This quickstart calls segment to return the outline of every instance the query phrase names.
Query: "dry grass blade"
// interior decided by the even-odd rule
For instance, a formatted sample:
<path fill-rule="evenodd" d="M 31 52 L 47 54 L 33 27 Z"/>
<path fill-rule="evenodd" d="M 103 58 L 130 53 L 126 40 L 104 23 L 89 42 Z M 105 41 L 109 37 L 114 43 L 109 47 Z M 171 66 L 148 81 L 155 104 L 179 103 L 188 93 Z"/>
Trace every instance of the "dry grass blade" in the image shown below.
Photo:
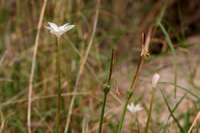
<path fill-rule="evenodd" d="M 4 128 L 5 122 L 4 116 L 2 110 L 1 112 L 1 108 L 0 107 L 0 112 L 1 120 L 0 133 L 2 133 Z"/>
<path fill-rule="evenodd" d="M 1 58 L 0 61 L 0 66 L 1 66 L 8 52 L 9 51 L 5 51 L 5 52 Z"/>
<path fill-rule="evenodd" d="M 84 56 L 82 61 L 80 65 L 79 72 L 78 72 L 76 80 L 74 89 L 73 93 L 76 93 L 78 88 L 78 83 L 79 85 L 80 78 L 83 72 L 84 68 L 85 65 L 90 51 L 94 38 L 96 31 L 97 24 L 98 20 L 99 12 L 100 4 L 100 0 L 97 0 L 97 5 L 95 17 L 93 28 L 92 34 L 90 39 L 89 44 L 87 48 L 85 56 Z M 67 133 L 69 126 L 70 120 L 72 113 L 73 108 L 75 99 L 76 97 L 76 95 L 73 95 L 72 98 L 70 105 L 68 114 L 66 120 L 65 130 L 64 133 Z"/>
<path fill-rule="evenodd" d="M 88 133 L 88 121 L 85 117 L 83 120 L 82 129 L 82 133 Z"/>
<path fill-rule="evenodd" d="M 197 122 L 198 119 L 199 121 L 200 117 L 200 111 L 195 118 L 188 132 L 188 133 L 192 133 L 191 132 L 193 128 Z"/>
<path fill-rule="evenodd" d="M 34 102 L 38 100 L 48 99 L 55 98 L 58 96 L 56 95 L 48 95 L 46 96 L 36 96 L 31 98 L 32 101 L 30 102 Z M 25 98 L 17 100 L 13 99 L 12 101 L 8 101 L 8 102 L 3 104 L 3 105 L 0 106 L 0 108 L 6 106 L 13 104 L 17 104 L 25 102 L 27 102 L 27 99 L 23 99 Z M 91 93 L 87 92 L 79 92 L 75 93 L 62 93 L 62 95 L 60 96 L 65 97 L 67 96 L 80 95 L 78 96 L 83 95 L 88 95 Z"/>
<path fill-rule="evenodd" d="M 28 100 L 27 120 L 28 132 L 29 133 L 31 133 L 31 104 L 32 100 L 31 97 L 32 95 L 33 81 L 35 68 L 36 60 L 37 51 L 39 43 L 40 30 L 41 28 L 43 19 L 46 6 L 47 2 L 47 0 L 44 0 L 42 8 L 40 15 L 39 21 L 37 29 L 37 33 L 35 41 L 34 50 L 32 61 L 31 74 L 30 73 L 29 84 Z"/>

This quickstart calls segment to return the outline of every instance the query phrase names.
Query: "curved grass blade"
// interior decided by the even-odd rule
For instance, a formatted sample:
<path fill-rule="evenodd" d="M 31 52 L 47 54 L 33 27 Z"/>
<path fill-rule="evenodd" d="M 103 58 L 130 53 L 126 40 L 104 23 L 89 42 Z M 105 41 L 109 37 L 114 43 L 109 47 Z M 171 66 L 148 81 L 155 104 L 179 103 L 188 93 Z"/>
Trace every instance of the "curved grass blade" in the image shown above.
<path fill-rule="evenodd" d="M 158 83 L 162 84 L 175 85 L 173 86 L 177 85 L 175 86 L 186 92 L 197 99 L 200 100 L 200 97 L 194 93 L 189 90 L 190 89 L 185 88 L 173 83 L 169 82 L 160 82 Z"/>
<path fill-rule="evenodd" d="M 166 40 L 168 43 L 172 53 L 174 60 L 174 73 L 175 71 L 174 79 L 175 87 L 174 85 L 175 99 L 176 97 L 176 90 L 177 76 L 177 68 L 176 55 L 175 50 L 173 46 L 173 44 L 168 33 L 167 32 L 165 28 L 159 20 L 158 23 L 158 24 L 162 31 L 165 36 Z"/>

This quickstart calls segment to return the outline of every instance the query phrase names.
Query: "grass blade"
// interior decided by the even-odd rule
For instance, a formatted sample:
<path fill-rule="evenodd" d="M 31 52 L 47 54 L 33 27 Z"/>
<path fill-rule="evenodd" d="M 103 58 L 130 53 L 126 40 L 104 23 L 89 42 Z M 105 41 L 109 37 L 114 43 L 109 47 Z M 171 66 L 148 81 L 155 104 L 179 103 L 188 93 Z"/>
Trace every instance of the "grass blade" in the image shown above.
<path fill-rule="evenodd" d="M 185 95 L 181 97 L 179 101 L 177 102 L 175 106 L 172 110 L 173 114 L 175 112 L 178 107 L 182 102 L 183 100 L 187 95 L 186 93 Z M 165 128 L 169 126 L 169 123 L 168 123 L 171 116 L 171 114 L 169 114 L 167 121 L 165 125 L 165 127 L 163 133 L 165 133 L 168 128 Z"/>
<path fill-rule="evenodd" d="M 161 88 L 160 91 L 162 95 L 166 105 L 167 105 L 168 111 L 169 109 L 170 114 L 174 120 L 178 127 L 181 133 L 185 133 L 184 129 L 182 128 L 179 122 L 175 116 L 174 115 L 168 103 L 167 99 L 164 94 L 164 92 Z"/>
<path fill-rule="evenodd" d="M 175 74 L 174 79 L 175 87 L 174 85 L 175 98 L 176 96 L 176 90 L 177 76 L 177 70 L 176 55 L 175 50 L 173 46 L 173 44 L 168 33 L 167 32 L 165 28 L 159 20 L 158 23 L 158 24 L 165 36 L 166 40 L 168 43 L 172 53 L 174 60 L 174 70 Z"/>
<path fill-rule="evenodd" d="M 172 109 L 172 113 L 174 113 L 178 107 L 184 99 L 185 98 L 187 94 L 185 94 L 185 95 L 181 97 L 179 101 L 174 105 L 176 106 Z M 168 118 L 168 121 L 171 116 L 171 113 Z"/>
<path fill-rule="evenodd" d="M 173 86 L 177 85 L 175 86 L 186 92 L 197 99 L 198 100 L 200 100 L 200 97 L 194 93 L 189 90 L 190 89 L 185 88 L 173 83 L 169 82 L 160 82 L 158 83 L 162 84 L 175 85 Z"/>

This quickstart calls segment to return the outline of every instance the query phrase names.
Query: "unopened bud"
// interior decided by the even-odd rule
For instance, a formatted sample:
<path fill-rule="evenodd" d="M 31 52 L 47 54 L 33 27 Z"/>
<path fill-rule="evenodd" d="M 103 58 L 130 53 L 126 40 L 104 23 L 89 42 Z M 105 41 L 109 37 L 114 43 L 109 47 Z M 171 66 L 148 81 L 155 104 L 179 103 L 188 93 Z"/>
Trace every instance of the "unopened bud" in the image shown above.
<path fill-rule="evenodd" d="M 157 73 L 156 72 L 153 76 L 152 81 L 152 87 L 156 87 L 160 78 L 160 75 Z"/>
<path fill-rule="evenodd" d="M 103 88 L 104 92 L 104 93 L 108 93 L 111 87 L 109 86 L 111 85 L 104 84 Z"/>

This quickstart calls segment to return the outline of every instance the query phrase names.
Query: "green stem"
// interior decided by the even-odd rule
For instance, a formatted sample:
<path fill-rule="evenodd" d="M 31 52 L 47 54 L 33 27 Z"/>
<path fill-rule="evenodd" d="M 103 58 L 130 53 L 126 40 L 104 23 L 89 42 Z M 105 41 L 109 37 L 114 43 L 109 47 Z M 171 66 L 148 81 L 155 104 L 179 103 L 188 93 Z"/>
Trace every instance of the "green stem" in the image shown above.
<path fill-rule="evenodd" d="M 110 88 L 110 86 L 108 85 L 104 85 L 104 98 L 102 108 L 100 119 L 99 128 L 98 133 L 101 133 L 102 132 L 102 128 L 104 115 L 105 106 L 108 92 L 109 92 Z"/>
<path fill-rule="evenodd" d="M 145 132 L 143 133 L 148 133 L 148 130 L 151 117 L 152 111 L 152 107 L 154 100 L 156 89 L 156 87 L 151 88 L 153 89 L 152 92 L 152 96 L 150 104 L 150 108 L 148 113 L 148 117 L 146 125 Z"/>
<path fill-rule="evenodd" d="M 112 72 L 114 60 L 114 51 L 112 48 L 112 54 L 110 64 L 110 70 L 108 79 L 107 84 L 105 84 L 103 88 L 104 92 L 104 98 L 102 108 L 100 119 L 99 128 L 98 133 L 101 133 L 102 132 L 102 128 L 104 115 L 105 106 L 107 97 L 107 95 L 109 92 L 111 87 L 110 86 L 111 82 L 110 84 L 111 80 Z"/>
<path fill-rule="evenodd" d="M 121 133 L 121 130 L 125 116 L 127 108 L 128 103 L 133 93 L 133 91 L 131 90 L 127 90 L 127 94 L 128 94 L 124 107 L 122 114 L 122 115 L 117 131 L 117 133 Z"/>
<path fill-rule="evenodd" d="M 56 128 L 56 133 L 59 133 L 60 121 L 61 104 L 61 90 L 62 92 L 61 87 L 61 70 L 60 66 L 61 58 L 61 50 L 60 39 L 61 38 L 57 37 L 57 81 L 58 85 L 57 96 L 58 94 L 57 101 L 57 113 Z"/>

